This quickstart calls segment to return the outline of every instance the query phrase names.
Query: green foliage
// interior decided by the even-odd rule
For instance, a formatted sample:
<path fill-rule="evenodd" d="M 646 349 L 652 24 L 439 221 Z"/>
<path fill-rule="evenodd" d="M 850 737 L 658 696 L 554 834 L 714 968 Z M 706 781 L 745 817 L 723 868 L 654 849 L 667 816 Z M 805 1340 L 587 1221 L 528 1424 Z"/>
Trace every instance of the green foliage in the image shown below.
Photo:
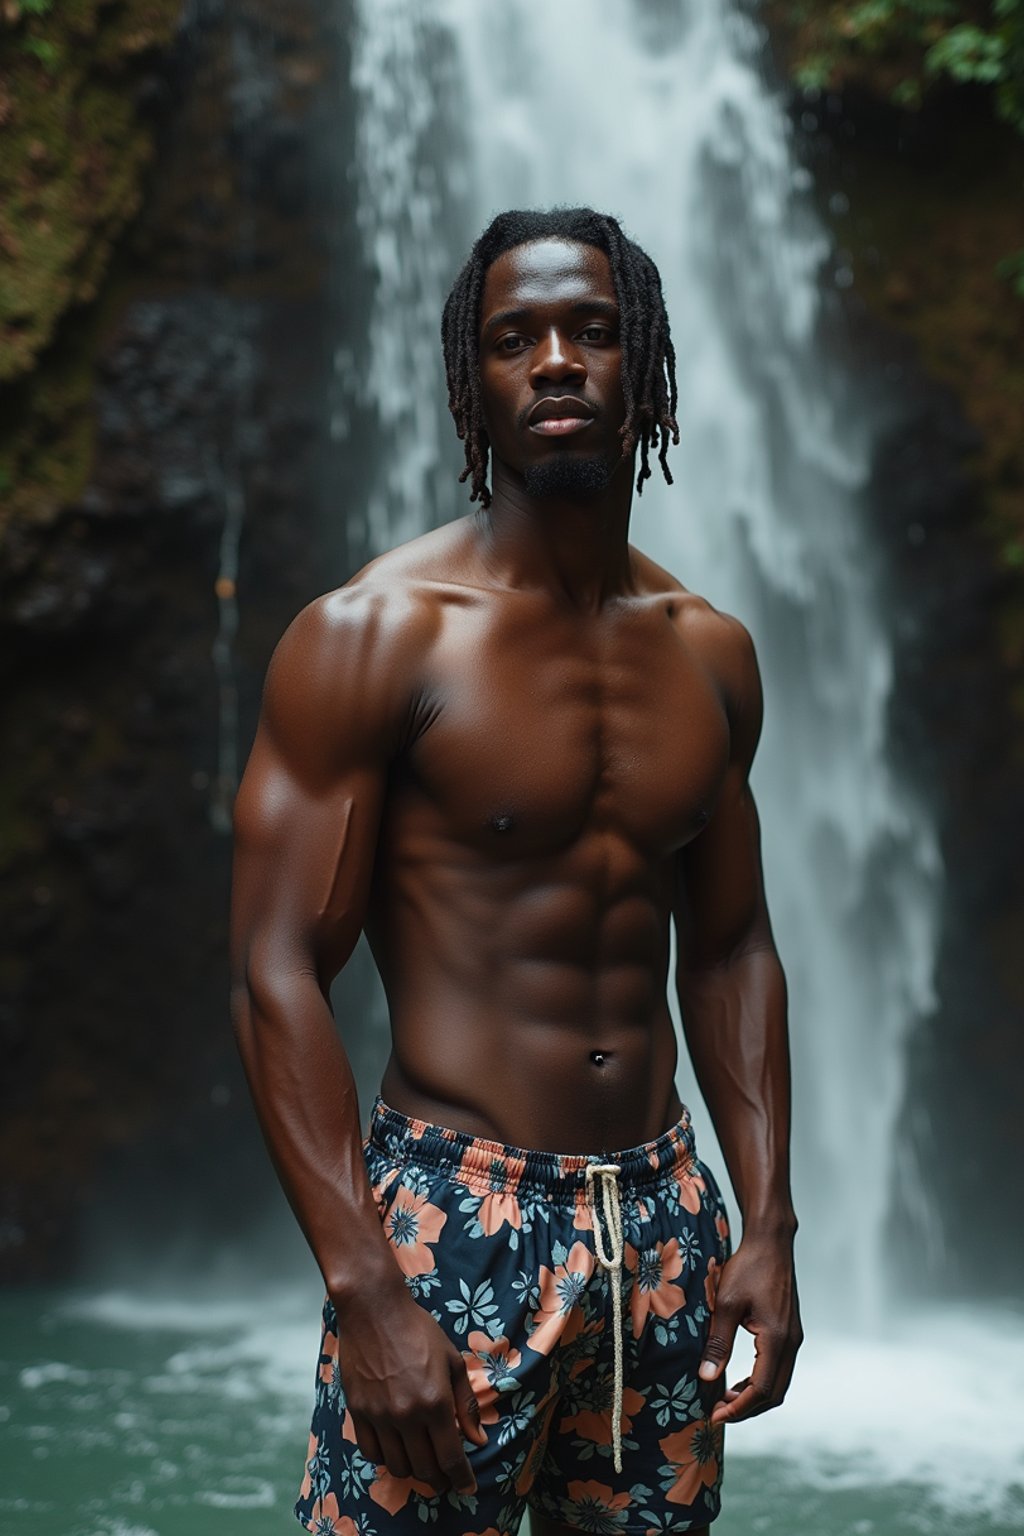
<path fill-rule="evenodd" d="M 860 0 L 853 4 L 824 4 L 807 0 L 794 0 L 775 8 L 796 31 L 798 42 L 793 74 L 802 89 L 823 89 L 850 75 L 866 75 L 898 105 L 913 110 L 922 104 L 931 85 L 941 80 L 991 90 L 997 113 L 1024 135 L 1024 0 Z"/>
<path fill-rule="evenodd" d="M 1018 297 L 1024 299 L 1024 248 L 1002 259 L 997 265 L 996 269 L 998 276 L 1008 282 Z"/>
<path fill-rule="evenodd" d="M 38 60 L 51 71 L 55 70 L 60 62 L 60 53 L 57 47 L 47 39 L 31 36 L 24 39 L 21 44 L 22 51 Z"/>
<path fill-rule="evenodd" d="M 972 24 L 961 24 L 950 29 L 927 52 L 924 59 L 925 70 L 931 74 L 947 74 L 958 83 L 977 83 L 993 86 L 1003 78 L 1005 66 L 1005 42 L 999 35 L 987 33 Z"/>

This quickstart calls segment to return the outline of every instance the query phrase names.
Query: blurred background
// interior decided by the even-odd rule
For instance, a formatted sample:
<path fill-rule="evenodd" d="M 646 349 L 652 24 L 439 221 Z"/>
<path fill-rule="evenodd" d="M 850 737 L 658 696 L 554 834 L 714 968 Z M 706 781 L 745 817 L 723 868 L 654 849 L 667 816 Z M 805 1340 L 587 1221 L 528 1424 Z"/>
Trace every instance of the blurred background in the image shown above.
<path fill-rule="evenodd" d="M 287 1531 L 307 1437 L 318 1338 L 319 1278 L 271 1174 L 237 1063 L 228 1019 L 226 953 L 232 798 L 253 737 L 265 665 L 290 617 L 377 552 L 468 509 L 443 383 L 438 326 L 443 298 L 476 233 L 502 207 L 584 201 L 616 214 L 661 267 L 678 356 L 681 434 L 671 489 L 652 479 L 634 509 L 633 540 L 753 631 L 765 677 L 766 731 L 755 769 L 770 903 L 792 990 L 798 1250 L 809 1336 L 786 1407 L 730 1434 L 722 1536 L 1015 1532 L 1024 1526 L 1021 1075 L 1024 1064 L 1024 430 L 1024 0 L 733 3 L 729 0 L 494 0 L 5 0 L 0 10 L 0 646 L 4 754 L 0 760 L 0 1147 L 0 1529 L 108 1536 Z M 386 1052 L 386 1019 L 371 962 L 361 949 L 337 983 L 333 1004 L 368 1109 Z M 707 1159 L 721 1162 L 683 1057 L 679 1080 Z"/>

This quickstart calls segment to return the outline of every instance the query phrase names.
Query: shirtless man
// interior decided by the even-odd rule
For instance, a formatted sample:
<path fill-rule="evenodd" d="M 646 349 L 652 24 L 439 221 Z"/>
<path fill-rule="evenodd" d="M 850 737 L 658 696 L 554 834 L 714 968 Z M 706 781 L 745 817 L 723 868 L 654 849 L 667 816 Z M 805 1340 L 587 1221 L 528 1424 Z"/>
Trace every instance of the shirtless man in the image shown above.
<path fill-rule="evenodd" d="M 765 910 L 756 812 L 747 781 L 763 707 L 754 650 L 744 631 L 627 542 L 634 477 L 676 437 L 674 363 L 657 270 L 611 219 L 588 210 L 501 214 L 478 241 L 446 304 L 443 330 L 451 403 L 478 509 L 375 560 L 343 587 L 310 603 L 290 625 L 271 659 L 257 736 L 237 801 L 232 927 L 233 1021 L 263 1132 L 327 1287 L 312 1432 L 296 1515 L 317 1536 L 512 1533 L 529 1507 L 533 1533 L 704 1531 L 718 1512 L 723 1428 L 781 1403 L 801 1339 L 794 1279 L 785 983 Z M 393 1047 L 365 1141 L 352 1073 L 328 994 L 364 927 L 387 992 Z M 725 1212 L 674 1085 L 677 1047 L 666 996 L 671 921 L 678 937 L 676 983 L 690 1053 L 743 1213 L 743 1239 L 731 1256 Z M 740 1324 L 756 1336 L 752 1377 L 726 1390 L 724 1369 Z"/>

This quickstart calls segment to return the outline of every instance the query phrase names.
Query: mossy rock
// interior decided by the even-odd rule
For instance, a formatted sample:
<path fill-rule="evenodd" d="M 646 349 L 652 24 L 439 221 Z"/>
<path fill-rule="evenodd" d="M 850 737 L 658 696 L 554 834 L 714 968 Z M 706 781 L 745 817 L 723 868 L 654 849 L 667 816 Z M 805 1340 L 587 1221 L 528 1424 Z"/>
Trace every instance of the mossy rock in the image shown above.
<path fill-rule="evenodd" d="M 181 0 L 125 0 L 121 4 L 92 0 L 67 0 L 39 15 L 15 4 L 6 6 L 10 25 L 0 47 L 0 76 L 5 82 L 0 103 L 6 150 L 0 166 L 0 382 L 23 375 L 52 337 L 59 318 L 72 304 L 92 300 L 115 239 L 138 208 L 142 170 L 151 152 L 151 135 L 139 121 L 130 74 L 139 52 L 169 42 L 177 27 Z"/>
<path fill-rule="evenodd" d="M 80 491 L 91 461 L 91 372 L 80 327 L 68 355 L 46 355 L 66 314 L 95 300 L 120 235 L 139 207 L 144 169 L 152 153 L 152 130 L 137 108 L 134 82 L 140 54 L 169 44 L 179 24 L 181 0 L 3 0 L 0 10 L 5 26 L 0 38 L 0 123 L 5 149 L 0 164 L 0 379 L 4 424 L 0 440 L 0 523 L 25 516 L 44 521 Z"/>

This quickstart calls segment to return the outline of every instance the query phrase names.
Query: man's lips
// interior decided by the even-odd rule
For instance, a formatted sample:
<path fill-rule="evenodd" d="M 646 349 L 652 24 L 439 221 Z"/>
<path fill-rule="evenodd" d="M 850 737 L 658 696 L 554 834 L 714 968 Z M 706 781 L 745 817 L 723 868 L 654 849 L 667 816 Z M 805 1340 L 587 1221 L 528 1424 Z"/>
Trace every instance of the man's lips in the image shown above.
<path fill-rule="evenodd" d="M 593 419 L 593 411 L 585 402 L 574 397 L 545 397 L 533 407 L 527 419 L 530 429 L 542 435 L 551 436 L 565 436 L 579 431 L 590 425 Z"/>

